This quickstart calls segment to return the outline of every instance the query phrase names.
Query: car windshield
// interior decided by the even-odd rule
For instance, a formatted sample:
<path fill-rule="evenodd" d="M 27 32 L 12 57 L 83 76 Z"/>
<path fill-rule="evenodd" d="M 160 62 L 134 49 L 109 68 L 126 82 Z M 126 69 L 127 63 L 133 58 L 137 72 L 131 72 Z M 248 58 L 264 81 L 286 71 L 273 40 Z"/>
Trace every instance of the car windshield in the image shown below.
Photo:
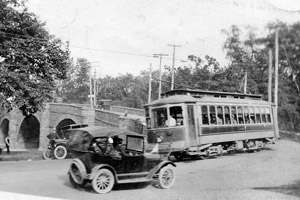
<path fill-rule="evenodd" d="M 127 143 L 126 148 L 127 150 L 131 150 L 141 152 L 145 151 L 144 150 L 144 139 L 143 137 L 133 136 L 128 135 L 127 138 Z"/>

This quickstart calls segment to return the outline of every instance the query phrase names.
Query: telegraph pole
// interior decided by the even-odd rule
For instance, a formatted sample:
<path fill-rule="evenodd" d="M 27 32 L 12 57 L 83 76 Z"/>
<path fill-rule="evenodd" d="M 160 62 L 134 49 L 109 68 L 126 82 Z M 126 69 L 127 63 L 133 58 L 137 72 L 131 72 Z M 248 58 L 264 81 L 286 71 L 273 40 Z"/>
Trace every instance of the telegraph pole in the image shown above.
<path fill-rule="evenodd" d="M 272 72 L 273 74 L 272 69 L 273 60 L 272 55 L 272 51 L 273 50 L 269 49 L 269 74 L 268 78 L 269 76 L 268 81 L 268 100 L 271 104 L 272 102 Z"/>
<path fill-rule="evenodd" d="M 278 56 L 279 52 L 278 41 L 278 30 L 276 30 L 275 41 L 275 82 L 274 99 L 275 107 L 274 111 L 275 125 L 275 130 L 276 138 L 279 139 L 278 119 L 278 64 L 279 60 Z"/>
<path fill-rule="evenodd" d="M 93 103 L 92 88 L 92 70 L 90 70 L 89 78 L 89 82 L 90 88 L 89 86 L 90 92 L 90 96 L 89 94 L 90 100 L 90 105 L 93 109 Z"/>
<path fill-rule="evenodd" d="M 94 105 L 96 109 L 97 103 L 97 99 L 96 92 L 97 94 L 96 88 L 97 80 L 96 73 L 96 69 L 94 69 L 94 83 L 93 81 L 94 85 Z"/>
<path fill-rule="evenodd" d="M 151 85 L 152 81 L 152 63 L 150 63 L 150 67 L 149 78 L 149 89 L 148 93 L 149 91 L 148 96 L 148 103 L 152 102 L 151 101 L 151 95 L 152 83 Z"/>
<path fill-rule="evenodd" d="M 175 48 L 177 47 L 181 47 L 181 46 L 173 44 L 173 45 L 168 44 L 168 46 L 172 46 L 173 48 L 173 56 L 172 69 L 172 73 L 171 86 L 171 90 L 175 89 L 174 88 L 174 75 L 175 61 Z"/>
<path fill-rule="evenodd" d="M 244 82 L 244 94 L 248 93 L 247 92 L 247 71 L 246 71 L 244 79 L 245 79 Z"/>
<path fill-rule="evenodd" d="M 162 82 L 161 78 L 162 72 L 161 74 L 161 69 L 162 57 L 164 56 L 168 56 L 168 54 L 164 54 L 160 53 L 161 54 L 154 54 L 152 55 L 156 58 L 159 57 L 160 58 L 159 73 L 159 84 L 158 99 L 162 98 L 161 97 L 161 82 Z"/>

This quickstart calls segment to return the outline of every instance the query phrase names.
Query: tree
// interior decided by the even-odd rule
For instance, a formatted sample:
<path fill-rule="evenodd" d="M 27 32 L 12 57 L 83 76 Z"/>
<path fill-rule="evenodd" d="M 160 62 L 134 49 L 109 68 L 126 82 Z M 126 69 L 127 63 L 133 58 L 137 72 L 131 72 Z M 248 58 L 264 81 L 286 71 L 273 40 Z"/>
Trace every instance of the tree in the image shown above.
<path fill-rule="evenodd" d="M 25 115 L 35 112 L 42 109 L 45 103 L 51 99 L 51 92 L 54 88 L 57 81 L 65 78 L 67 69 L 69 65 L 69 56 L 68 47 L 64 45 L 61 41 L 48 33 L 45 28 L 45 24 L 40 22 L 37 18 L 35 14 L 28 12 L 24 2 L 20 0 L 2 0 L 0 3 L 0 54 L 1 60 L 0 67 L 0 100 L 2 108 L 9 109 L 16 107 L 20 108 Z"/>
<path fill-rule="evenodd" d="M 266 99 L 267 94 L 268 62 L 268 52 L 271 47 L 274 53 L 275 41 L 275 35 L 276 29 L 279 33 L 279 77 L 278 100 L 278 108 L 279 128 L 282 130 L 299 131 L 300 107 L 299 91 L 300 73 L 299 65 L 300 61 L 300 52 L 299 54 L 300 44 L 299 34 L 300 32 L 300 23 L 297 23 L 290 25 L 280 22 L 274 22 L 267 25 L 266 28 L 269 31 L 267 35 L 262 37 L 257 37 L 253 31 L 248 31 L 248 35 L 244 41 L 241 40 L 241 30 L 233 25 L 229 31 L 224 31 L 228 36 L 224 46 L 224 48 L 227 52 L 227 56 L 230 60 L 230 64 L 226 70 L 227 77 L 237 81 L 241 78 L 241 74 L 247 71 L 249 76 L 248 77 L 248 92 L 259 94 L 263 94 Z"/>
<path fill-rule="evenodd" d="M 147 102 L 148 94 L 148 75 L 143 72 L 142 71 L 141 76 L 134 76 L 131 74 L 122 75 L 114 78 L 109 76 L 103 78 L 98 80 L 100 86 L 97 95 L 98 99 L 111 99 L 115 104 L 128 107 L 141 108 Z"/>
<path fill-rule="evenodd" d="M 90 93 L 89 82 L 89 78 L 91 67 L 90 63 L 85 59 L 83 58 L 78 58 L 75 65 L 73 63 L 70 67 L 68 71 L 66 80 L 63 81 L 60 85 L 58 92 L 58 94 L 64 98 L 64 102 L 71 103 L 77 103 L 81 104 L 89 102 L 88 101 L 88 96 Z"/>

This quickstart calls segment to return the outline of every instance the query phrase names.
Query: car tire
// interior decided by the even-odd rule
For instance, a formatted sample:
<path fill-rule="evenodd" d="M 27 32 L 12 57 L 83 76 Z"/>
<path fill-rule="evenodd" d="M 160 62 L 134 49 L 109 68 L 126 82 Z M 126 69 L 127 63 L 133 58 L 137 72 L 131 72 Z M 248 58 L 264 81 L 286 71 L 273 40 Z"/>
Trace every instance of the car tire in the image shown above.
<path fill-rule="evenodd" d="M 87 181 L 85 178 L 86 174 L 87 174 L 85 165 L 84 164 L 80 159 L 74 159 L 70 166 L 69 173 L 69 180 L 70 182 L 75 188 L 79 186 L 80 187 L 84 187 L 82 186 L 86 185 Z"/>
<path fill-rule="evenodd" d="M 110 170 L 106 169 L 100 169 L 95 175 L 92 181 L 92 186 L 95 192 L 102 194 L 107 193 L 111 191 L 114 185 L 115 181 L 114 175 L 113 174 Z"/>
<path fill-rule="evenodd" d="M 165 189 L 171 188 L 174 185 L 176 177 L 174 169 L 169 165 L 162 168 L 161 169 L 158 176 L 158 184 L 160 188 Z"/>
<path fill-rule="evenodd" d="M 47 149 L 43 151 L 43 158 L 46 160 L 51 160 L 52 159 L 52 155 L 50 154 L 52 154 L 52 150 L 47 148 Z"/>
<path fill-rule="evenodd" d="M 59 145 L 55 147 L 54 152 L 54 156 L 55 158 L 60 160 L 65 159 L 67 155 L 67 151 L 66 147 L 62 145 Z"/>

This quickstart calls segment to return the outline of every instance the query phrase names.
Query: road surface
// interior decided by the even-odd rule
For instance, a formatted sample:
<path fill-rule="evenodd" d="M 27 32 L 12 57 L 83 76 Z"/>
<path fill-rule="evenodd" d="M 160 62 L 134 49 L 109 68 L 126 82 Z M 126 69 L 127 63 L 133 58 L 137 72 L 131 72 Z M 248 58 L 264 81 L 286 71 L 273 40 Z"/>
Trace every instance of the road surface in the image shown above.
<path fill-rule="evenodd" d="M 155 199 L 164 200 L 188 200 L 199 199 L 234 200 L 247 199 L 252 200 L 271 199 L 273 200 L 300 199 L 300 144 L 284 140 L 281 140 L 278 144 L 272 145 L 268 148 L 262 151 L 255 153 L 243 153 L 226 155 L 216 159 L 176 162 L 177 167 L 176 170 L 177 176 L 175 184 L 172 189 L 158 189 L 148 184 L 131 184 L 116 186 L 109 194 L 98 194 L 94 193 L 90 185 L 83 189 L 76 189 L 71 186 L 68 180 L 67 173 L 71 159 L 63 160 L 38 161 L 0 162 L 0 199 L 10 199 L 19 200 L 28 199 L 32 200 L 37 199 L 68 199 L 77 200 L 88 199 L 90 200 L 103 198 L 117 200 L 121 199 L 136 200 L 151 200 Z"/>

